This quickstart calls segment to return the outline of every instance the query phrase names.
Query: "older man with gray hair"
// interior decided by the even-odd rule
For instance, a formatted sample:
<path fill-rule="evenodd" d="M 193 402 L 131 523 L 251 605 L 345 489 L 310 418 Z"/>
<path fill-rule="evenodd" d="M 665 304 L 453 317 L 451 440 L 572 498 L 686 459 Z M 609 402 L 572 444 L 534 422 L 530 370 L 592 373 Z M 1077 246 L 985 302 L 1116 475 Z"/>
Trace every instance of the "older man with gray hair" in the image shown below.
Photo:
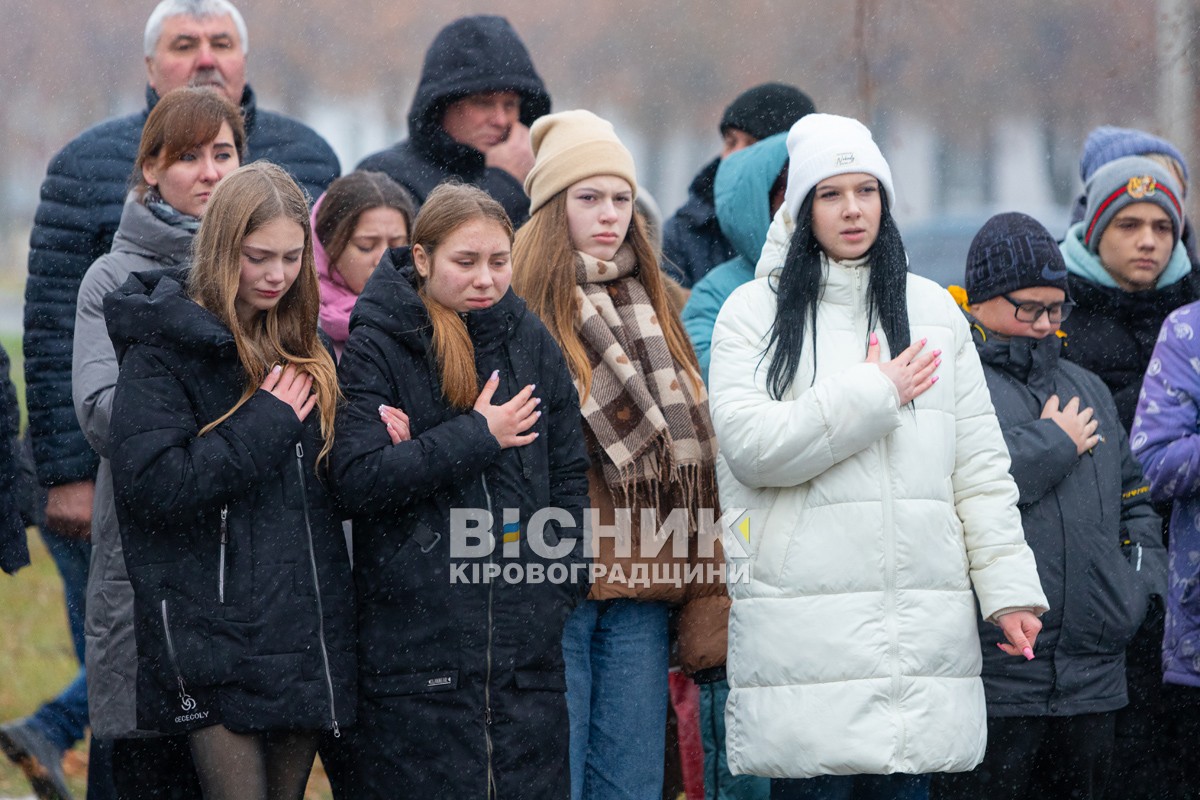
<path fill-rule="evenodd" d="M 136 663 L 126 605 L 132 602 L 120 558 L 94 559 L 85 604 L 85 582 L 88 578 L 97 457 L 80 429 L 72 399 L 72 344 L 78 289 L 88 266 L 109 250 L 120 218 L 145 119 L 162 95 L 182 86 L 210 86 L 241 106 L 245 122 L 247 161 L 266 159 L 281 165 L 315 198 L 341 173 L 338 160 L 326 142 L 310 128 L 290 118 L 259 108 L 245 76 L 249 38 L 242 15 L 228 0 L 163 0 L 154 8 L 145 27 L 146 108 L 134 114 L 108 120 L 82 133 L 52 158 L 44 181 L 31 239 L 25 302 L 24 347 L 30 434 L 40 484 L 47 489 L 46 523 L 40 530 L 63 578 L 75 648 L 82 662 L 84 651 L 84 609 L 87 605 L 87 642 L 93 740 L 123 740 L 136 732 L 132 695 Z M 29 717 L 0 726 L 0 749 L 24 770 L 39 798 L 70 798 L 60 767 L 61 754 L 82 737 L 90 720 L 83 668 L 65 692 Z M 172 791 L 150 792 L 153 774 L 120 770 L 121 748 L 118 744 L 114 759 L 117 786 L 126 780 L 143 796 L 176 797 Z M 178 786 L 180 776 L 165 762 L 155 772 Z M 106 771 L 102 752 L 90 762 L 92 776 Z"/>

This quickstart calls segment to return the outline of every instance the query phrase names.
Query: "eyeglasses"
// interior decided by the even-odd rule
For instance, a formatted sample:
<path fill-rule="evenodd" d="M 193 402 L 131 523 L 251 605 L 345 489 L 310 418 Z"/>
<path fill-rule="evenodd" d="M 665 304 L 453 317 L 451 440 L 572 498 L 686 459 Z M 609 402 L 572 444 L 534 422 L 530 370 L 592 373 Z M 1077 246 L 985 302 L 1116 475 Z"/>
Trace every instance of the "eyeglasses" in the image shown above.
<path fill-rule="evenodd" d="M 1026 323 L 1033 324 L 1037 322 L 1043 314 L 1047 315 L 1049 321 L 1056 324 L 1061 322 L 1067 318 L 1074 307 L 1074 303 L 1067 301 L 1045 305 L 1035 302 L 1014 300 L 1006 294 L 1000 295 L 1014 307 L 1014 315 L 1017 320 Z"/>

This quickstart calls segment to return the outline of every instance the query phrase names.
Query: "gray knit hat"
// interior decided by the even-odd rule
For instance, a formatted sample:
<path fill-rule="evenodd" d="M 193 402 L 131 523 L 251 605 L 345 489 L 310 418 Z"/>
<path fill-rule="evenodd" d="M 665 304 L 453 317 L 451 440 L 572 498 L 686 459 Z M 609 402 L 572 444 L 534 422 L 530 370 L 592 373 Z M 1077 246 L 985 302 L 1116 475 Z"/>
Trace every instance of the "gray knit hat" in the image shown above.
<path fill-rule="evenodd" d="M 1141 156 L 1129 156 L 1114 160 L 1096 170 L 1086 186 L 1086 204 L 1083 243 L 1093 254 L 1098 253 L 1100 240 L 1107 226 L 1122 209 L 1135 203 L 1148 202 L 1158 205 L 1167 213 L 1173 223 L 1175 244 L 1179 242 L 1182 230 L 1181 192 L 1174 177 L 1156 161 Z"/>

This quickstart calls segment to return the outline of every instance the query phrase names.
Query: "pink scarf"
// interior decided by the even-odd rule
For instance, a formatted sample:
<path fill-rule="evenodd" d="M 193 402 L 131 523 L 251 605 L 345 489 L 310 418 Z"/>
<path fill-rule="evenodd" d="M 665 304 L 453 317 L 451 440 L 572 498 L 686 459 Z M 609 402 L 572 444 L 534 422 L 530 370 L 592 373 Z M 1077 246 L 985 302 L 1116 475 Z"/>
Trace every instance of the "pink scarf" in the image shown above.
<path fill-rule="evenodd" d="M 319 280 L 320 296 L 320 326 L 333 342 L 336 358 L 340 358 L 349 334 L 349 318 L 358 297 L 348 286 L 330 262 L 328 254 L 315 234 L 317 214 L 325 197 L 324 193 L 314 205 L 311 215 L 313 234 L 312 238 L 315 262 Z"/>

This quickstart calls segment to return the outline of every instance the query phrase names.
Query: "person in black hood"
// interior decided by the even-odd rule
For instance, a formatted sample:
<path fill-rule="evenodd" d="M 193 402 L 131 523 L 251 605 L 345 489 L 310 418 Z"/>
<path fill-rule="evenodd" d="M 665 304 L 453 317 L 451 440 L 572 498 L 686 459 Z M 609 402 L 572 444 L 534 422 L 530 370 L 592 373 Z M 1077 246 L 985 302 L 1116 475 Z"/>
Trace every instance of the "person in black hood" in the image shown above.
<path fill-rule="evenodd" d="M 332 460 L 335 489 L 352 516 L 359 617 L 359 724 L 348 745 L 354 761 L 348 795 L 357 798 L 430 797 L 566 798 L 569 794 L 568 724 L 562 644 L 563 623 L 587 590 L 581 530 L 588 466 L 575 388 L 555 339 L 510 288 L 512 228 L 501 206 L 478 188 L 450 183 L 434 190 L 418 214 L 408 248 L 392 249 L 372 275 L 354 310 L 338 374 L 348 402 L 339 412 Z M 553 523 L 540 521 L 553 508 Z"/>
<path fill-rule="evenodd" d="M 450 178 L 478 186 L 500 203 L 514 224 L 520 226 L 529 216 L 528 201 L 521 186 L 533 162 L 528 126 L 550 110 L 551 99 L 520 38 L 503 16 L 480 15 L 457 19 L 438 32 L 426 55 L 419 84 L 408 115 L 409 138 L 364 159 L 356 169 L 384 172 L 411 192 L 420 205 L 437 185 Z"/>
<path fill-rule="evenodd" d="M 112 407 L 110 459 L 115 502 L 126 565 L 134 590 L 138 727 L 166 734 L 186 733 L 205 800 L 301 798 L 312 765 L 319 732 L 354 723 L 353 603 L 349 562 L 338 513 L 321 477 L 333 440 L 335 408 L 339 397 L 333 358 L 317 331 L 319 297 L 306 198 L 294 181 L 273 164 L 258 162 L 231 172 L 213 192 L 195 242 L 191 271 L 136 272 L 105 300 L 105 316 L 120 366 Z"/>
<path fill-rule="evenodd" d="M 722 152 L 700 170 L 689 187 L 688 199 L 663 226 L 663 265 L 668 274 L 685 288 L 690 288 L 716 266 L 737 256 L 735 248 L 726 239 L 719 226 L 715 207 L 714 190 L 717 169 L 724 158 L 767 137 L 789 130 L 793 122 L 816 111 L 812 99 L 799 89 L 782 83 L 767 83 L 745 90 L 724 110 L 719 127 L 723 144 Z"/>
<path fill-rule="evenodd" d="M 1056 330 L 1070 311 L 1067 267 L 1051 234 L 1023 213 L 993 216 L 974 239 L 968 257 L 965 292 L 953 289 L 967 310 L 990 394 L 1011 458 L 1026 541 L 1035 553 L 1040 581 L 1050 603 L 1031 660 L 1016 662 L 999 652 L 996 626 L 979 620 L 989 731 L 984 762 L 971 772 L 935 775 L 931 795 L 941 800 L 1035 797 L 1102 798 L 1112 763 L 1116 712 L 1127 704 L 1125 649 L 1144 619 L 1154 597 L 1162 597 L 1166 587 L 1166 557 L 1146 481 L 1132 453 L 1113 398 L 1098 376 L 1060 357 L 1064 345 Z"/>

